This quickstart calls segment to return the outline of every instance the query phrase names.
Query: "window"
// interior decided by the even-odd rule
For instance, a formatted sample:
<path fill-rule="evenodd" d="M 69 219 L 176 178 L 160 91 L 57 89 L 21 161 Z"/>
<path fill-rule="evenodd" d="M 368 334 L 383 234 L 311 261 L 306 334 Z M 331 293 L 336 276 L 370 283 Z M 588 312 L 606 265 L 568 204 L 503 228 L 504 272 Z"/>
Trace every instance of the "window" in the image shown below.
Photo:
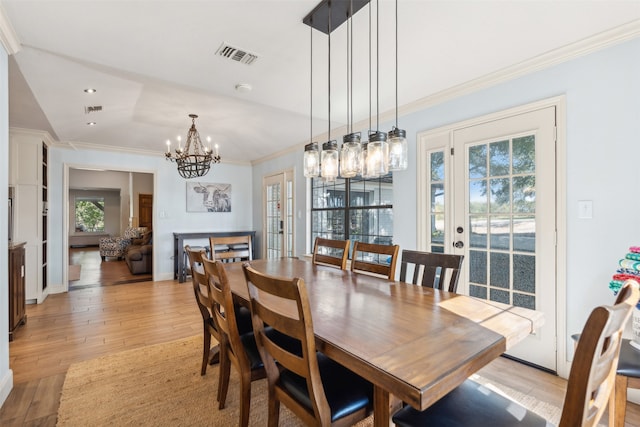
<path fill-rule="evenodd" d="M 75 232 L 100 232 L 104 231 L 104 213 L 105 203 L 103 197 L 84 197 L 75 199 Z"/>
<path fill-rule="evenodd" d="M 317 237 L 332 239 L 348 239 L 352 241 L 360 241 L 369 243 L 392 244 L 393 238 L 393 178 L 391 173 L 382 177 L 374 179 L 353 178 L 349 179 L 338 179 L 334 182 L 325 182 L 321 179 L 312 179 L 312 203 L 311 236 L 312 242 Z"/>

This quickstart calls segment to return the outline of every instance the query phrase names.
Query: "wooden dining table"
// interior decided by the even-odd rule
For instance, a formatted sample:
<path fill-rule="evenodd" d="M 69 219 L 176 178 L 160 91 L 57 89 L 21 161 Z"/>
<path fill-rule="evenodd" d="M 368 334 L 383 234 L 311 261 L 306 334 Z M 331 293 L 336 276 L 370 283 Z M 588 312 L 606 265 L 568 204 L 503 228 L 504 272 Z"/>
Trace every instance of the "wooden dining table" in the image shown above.
<path fill-rule="evenodd" d="M 543 315 L 539 312 L 434 289 L 313 264 L 299 259 L 284 258 L 269 260 L 255 260 L 250 262 L 255 269 L 266 274 L 287 278 L 300 277 L 305 281 L 310 303 L 317 349 L 374 384 L 374 426 L 389 426 L 391 414 L 403 401 L 419 410 L 424 410 L 459 385 L 471 375 L 526 337 L 543 323 Z M 241 304 L 248 304 L 248 291 L 242 269 L 242 263 L 225 264 L 234 295 Z"/>

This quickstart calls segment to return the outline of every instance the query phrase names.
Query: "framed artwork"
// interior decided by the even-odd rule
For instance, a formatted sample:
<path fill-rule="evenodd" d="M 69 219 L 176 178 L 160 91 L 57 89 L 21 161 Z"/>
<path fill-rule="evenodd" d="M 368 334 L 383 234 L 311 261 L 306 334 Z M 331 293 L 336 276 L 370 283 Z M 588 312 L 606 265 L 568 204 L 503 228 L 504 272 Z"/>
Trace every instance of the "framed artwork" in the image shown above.
<path fill-rule="evenodd" d="M 186 182 L 186 204 L 187 212 L 231 212 L 231 184 L 190 182 Z"/>

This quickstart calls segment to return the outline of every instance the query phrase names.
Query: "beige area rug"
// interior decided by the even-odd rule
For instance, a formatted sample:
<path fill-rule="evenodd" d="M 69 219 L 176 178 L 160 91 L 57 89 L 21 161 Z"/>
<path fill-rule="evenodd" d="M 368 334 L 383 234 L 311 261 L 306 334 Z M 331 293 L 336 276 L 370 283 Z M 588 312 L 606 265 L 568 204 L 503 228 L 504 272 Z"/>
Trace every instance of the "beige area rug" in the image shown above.
<path fill-rule="evenodd" d="M 218 369 L 217 365 L 209 366 L 205 376 L 200 376 L 202 337 L 196 336 L 176 341 L 140 348 L 77 363 L 71 365 L 65 378 L 56 426 L 236 426 L 239 418 L 239 385 L 237 373 L 232 367 L 231 381 L 225 410 L 218 410 L 216 399 Z M 475 380 L 500 391 L 529 408 L 557 423 L 560 415 L 560 409 L 498 384 L 490 385 L 486 379 L 475 375 Z M 250 426 L 263 426 L 267 424 L 267 400 L 266 379 L 252 383 L 252 398 L 250 416 Z M 300 421 L 285 407 L 281 406 L 280 426 L 301 426 Z M 370 417 L 357 424 L 358 427 L 372 426 L 374 420 Z"/>
<path fill-rule="evenodd" d="M 81 265 L 69 265 L 68 272 L 68 281 L 75 281 L 80 280 L 81 274 Z"/>

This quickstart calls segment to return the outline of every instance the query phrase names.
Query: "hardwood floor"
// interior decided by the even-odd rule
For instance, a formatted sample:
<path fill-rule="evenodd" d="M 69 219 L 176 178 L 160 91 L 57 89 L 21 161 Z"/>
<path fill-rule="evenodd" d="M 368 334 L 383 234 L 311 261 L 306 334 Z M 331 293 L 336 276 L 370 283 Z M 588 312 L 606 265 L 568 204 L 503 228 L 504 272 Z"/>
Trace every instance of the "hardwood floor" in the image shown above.
<path fill-rule="evenodd" d="M 97 247 L 88 247 L 84 248 L 71 248 L 69 251 L 69 263 L 73 265 L 80 265 L 81 267 L 79 280 L 69 281 L 70 290 L 90 286 L 104 286 L 120 284 L 135 281 L 147 281 L 152 279 L 152 274 L 144 274 L 132 275 L 125 261 L 114 258 L 107 258 L 106 261 L 102 261 Z"/>
<path fill-rule="evenodd" d="M 55 426 L 60 394 L 67 369 L 73 363 L 125 350 L 201 334 L 202 322 L 196 306 L 190 281 L 180 284 L 176 281 L 134 283 L 112 286 L 87 286 L 64 294 L 50 295 L 43 304 L 27 306 L 28 322 L 16 332 L 15 340 L 9 344 L 9 362 L 14 374 L 14 388 L 0 411 L 0 426 Z M 557 406 L 561 407 L 567 382 L 560 378 L 500 357 L 478 373 L 484 376 Z M 627 413 L 627 426 L 640 426 L 640 407 L 630 404 Z"/>

